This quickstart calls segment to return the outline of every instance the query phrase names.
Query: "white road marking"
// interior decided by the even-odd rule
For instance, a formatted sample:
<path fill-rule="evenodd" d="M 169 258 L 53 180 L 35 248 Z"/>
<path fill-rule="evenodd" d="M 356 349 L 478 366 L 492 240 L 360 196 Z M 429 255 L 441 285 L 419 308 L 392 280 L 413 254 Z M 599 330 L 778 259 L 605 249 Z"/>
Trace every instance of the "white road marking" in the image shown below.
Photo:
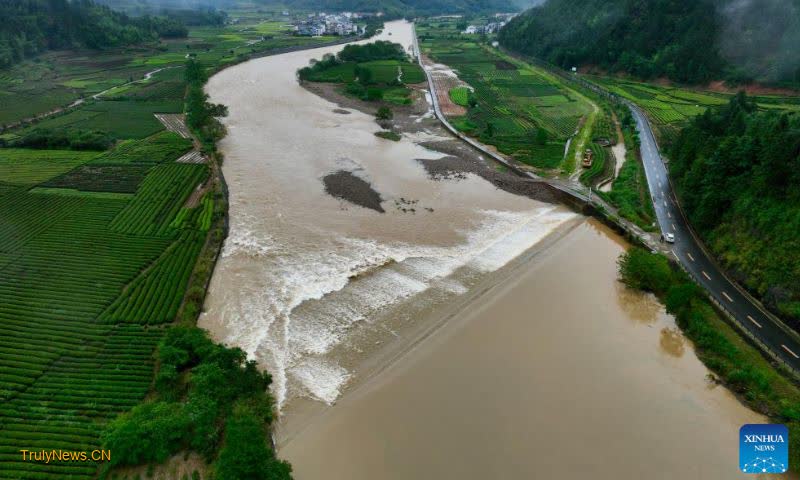
<path fill-rule="evenodd" d="M 666 200 L 663 202 L 665 208 L 666 207 L 668 206 Z"/>
<path fill-rule="evenodd" d="M 674 223 L 670 226 L 672 226 L 673 231 L 676 231 L 676 227 L 675 227 Z"/>
<path fill-rule="evenodd" d="M 687 252 L 687 255 L 690 260 L 694 262 L 695 260 L 693 256 L 692 257 L 691 253 Z"/>
<path fill-rule="evenodd" d="M 668 212 L 667 213 L 668 218 L 671 218 L 671 214 L 672 213 Z M 666 207 L 666 203 L 665 201 L 665 205 Z"/>
<path fill-rule="evenodd" d="M 702 274 L 709 280 L 711 280 L 711 277 L 704 271 L 702 271 Z"/>
<path fill-rule="evenodd" d="M 781 347 L 789 353 L 796 358 L 800 359 L 800 357 L 787 347 L 786 345 L 782 344 Z"/>
<path fill-rule="evenodd" d="M 722 291 L 722 294 L 728 301 L 733 302 L 735 301 L 724 291 Z"/>
<path fill-rule="evenodd" d="M 762 325 L 757 322 L 752 316 L 748 315 L 747 314 L 747 318 L 754 324 L 759 328 L 762 328 Z"/>

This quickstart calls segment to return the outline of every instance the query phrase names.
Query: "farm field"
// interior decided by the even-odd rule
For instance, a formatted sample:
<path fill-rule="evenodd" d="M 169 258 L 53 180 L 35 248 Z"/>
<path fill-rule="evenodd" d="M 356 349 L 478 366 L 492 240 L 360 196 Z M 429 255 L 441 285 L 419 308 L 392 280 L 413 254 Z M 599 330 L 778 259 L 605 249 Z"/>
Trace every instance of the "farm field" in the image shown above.
<path fill-rule="evenodd" d="M 184 109 L 180 96 L 169 100 L 155 101 L 118 101 L 98 100 L 82 106 L 78 109 L 62 115 L 57 115 L 39 122 L 35 126 L 19 131 L 17 135 L 24 136 L 35 129 L 93 131 L 102 132 L 118 139 L 127 138 L 143 138 L 153 134 L 163 129 L 162 125 L 153 114 L 158 113 L 180 113 Z"/>
<path fill-rule="evenodd" d="M 160 157 L 156 166 L 144 167 L 142 163 L 118 162 L 120 169 L 132 168 L 147 183 L 160 184 L 160 201 L 153 201 L 146 187 L 128 195 L 113 194 L 121 189 L 99 175 L 96 184 L 86 184 L 94 178 L 84 170 L 95 161 L 107 162 L 114 153 L 0 149 L 0 169 L 4 183 L 0 197 L 0 319 L 4 329 L 0 347 L 3 404 L 0 408 L 0 478 L 50 478 L 69 475 L 73 478 L 93 478 L 96 466 L 90 463 L 49 464 L 20 461 L 19 448 L 89 450 L 100 447 L 98 425 L 140 402 L 150 387 L 153 365 L 152 352 L 164 330 L 142 327 L 157 317 L 161 323 L 172 319 L 185 289 L 187 278 L 205 235 L 204 224 L 183 222 L 169 226 L 197 182 L 205 180 L 206 165 L 178 165 L 173 162 L 185 149 L 185 144 Z M 160 295 L 142 295 L 138 285 L 157 284 Z M 123 310 L 113 307 L 130 303 L 134 305 Z M 190 213 L 196 216 L 204 207 L 197 207 Z M 154 222 L 164 229 L 147 228 Z M 181 182 L 169 180 L 180 173 Z M 171 171 L 177 168 L 194 170 L 190 172 Z M 130 211 L 150 213 L 131 216 Z"/>
<path fill-rule="evenodd" d="M 425 74 L 417 63 L 406 60 L 385 59 L 359 62 L 347 61 L 330 65 L 323 68 L 313 68 L 303 69 L 304 73 L 302 77 L 304 81 L 331 83 L 343 84 L 341 91 L 345 94 L 368 101 L 383 101 L 387 103 L 401 105 L 410 103 L 411 90 L 405 85 L 421 83 L 426 80 Z M 357 72 L 363 68 L 369 76 L 369 80 L 365 82 L 362 78 L 358 78 Z"/>
<path fill-rule="evenodd" d="M 403 83 L 420 83 L 425 81 L 425 76 L 423 71 L 417 64 L 409 62 L 402 62 L 395 60 L 378 60 L 360 63 L 350 62 L 343 63 L 319 72 L 315 72 L 308 80 L 318 82 L 347 83 L 356 80 L 355 69 L 357 65 L 371 71 L 373 76 L 373 81 L 377 83 L 388 83 L 395 82 L 400 77 Z"/>
<path fill-rule="evenodd" d="M 452 101 L 456 104 L 464 107 L 468 106 L 468 101 L 470 90 L 466 87 L 457 87 L 450 89 L 448 93 Z"/>
<path fill-rule="evenodd" d="M 330 43 L 334 37 L 292 37 L 285 21 L 269 13 L 237 12 L 238 23 L 221 27 L 191 27 L 189 38 L 115 51 L 49 52 L 0 73 L 0 324 L 3 328 L 0 350 L 0 478 L 48 479 L 53 478 L 96 479 L 99 466 L 92 462 L 23 462 L 19 449 L 89 451 L 102 447 L 101 434 L 108 422 L 142 402 L 153 387 L 155 348 L 173 323 L 197 313 L 196 299 L 198 258 L 207 262 L 206 242 L 223 235 L 219 225 L 226 209 L 217 187 L 209 188 L 210 166 L 205 161 L 194 163 L 177 162 L 193 150 L 193 140 L 167 130 L 154 114 L 184 114 L 187 58 L 194 58 L 210 72 L 262 52 L 296 46 Z M 65 147 L 25 148 L 27 139 L 55 134 L 96 132 L 110 138 L 108 150 L 69 150 Z M 31 123 L 10 127 L 14 122 L 61 107 L 83 97 L 81 105 Z M 172 128 L 187 135 L 182 116 L 168 116 Z M 388 75 L 390 67 L 375 65 L 377 69 Z"/>
<path fill-rule="evenodd" d="M 565 161 L 565 148 L 567 140 L 576 132 L 582 119 L 593 117 L 592 105 L 587 98 L 561 83 L 557 78 L 537 68 L 512 59 L 479 42 L 475 36 L 461 35 L 454 20 L 438 18 L 421 22 L 417 27 L 422 52 L 434 62 L 446 65 L 457 72 L 459 79 L 467 83 L 474 91 L 475 106 L 469 108 L 463 118 L 453 118 L 454 125 L 484 143 L 496 146 L 500 151 L 532 166 L 541 173 L 555 174 L 574 170 L 574 162 Z M 450 94 L 454 104 L 467 105 L 466 91 L 457 90 Z"/>
<path fill-rule="evenodd" d="M 266 51 L 306 45 L 315 45 L 334 41 L 338 37 L 294 37 L 287 23 L 292 19 L 266 12 L 242 14 L 238 23 L 221 27 L 190 27 L 188 38 L 164 40 L 157 44 L 104 51 L 57 51 L 45 53 L 6 70 L 0 71 L 0 131 L 6 126 L 30 117 L 66 106 L 81 98 L 87 99 L 104 91 L 102 98 L 108 98 L 159 101 L 166 99 L 180 98 L 183 88 L 182 68 L 189 55 L 206 64 L 220 67 Z M 105 119 L 89 112 L 68 118 L 67 123 L 86 121 L 90 127 L 100 124 Z M 159 69 L 168 69 L 154 74 L 149 81 L 142 77 Z M 94 124 L 86 117 L 96 118 Z M 162 112 L 167 113 L 176 110 L 172 108 Z M 151 127 L 143 136 L 153 132 Z"/>
<path fill-rule="evenodd" d="M 708 108 L 727 104 L 733 95 L 674 86 L 665 86 L 607 77 L 589 76 L 583 77 L 599 85 L 610 92 L 635 103 L 645 110 L 651 120 L 662 143 L 669 143 L 677 134 L 680 129 L 687 125 L 690 119 L 705 112 Z M 760 108 L 764 109 L 790 111 L 800 111 L 800 97 L 794 97 L 763 95 L 752 96 Z"/>

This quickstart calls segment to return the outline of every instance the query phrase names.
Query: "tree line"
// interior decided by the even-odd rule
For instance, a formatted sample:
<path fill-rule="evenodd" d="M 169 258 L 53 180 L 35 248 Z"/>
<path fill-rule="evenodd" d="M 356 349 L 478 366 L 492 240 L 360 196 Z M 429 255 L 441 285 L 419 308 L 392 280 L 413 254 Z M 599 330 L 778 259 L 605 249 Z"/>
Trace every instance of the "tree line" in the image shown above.
<path fill-rule="evenodd" d="M 692 342 L 699 358 L 713 373 L 714 379 L 733 391 L 751 409 L 767 416 L 771 422 L 785 424 L 789 429 L 790 468 L 796 472 L 800 461 L 800 395 L 796 383 L 765 359 L 755 347 L 739 336 L 732 326 L 723 321 L 703 292 L 687 275 L 664 256 L 638 247 L 633 247 L 620 256 L 618 263 L 620 280 L 630 288 L 651 292 L 663 303 L 668 313 L 674 316 L 676 323 Z"/>
<path fill-rule="evenodd" d="M 732 0 L 550 0 L 541 6 L 532 9 L 513 19 L 499 34 L 499 40 L 507 48 L 548 61 L 563 68 L 586 65 L 594 66 L 610 72 L 624 72 L 643 79 L 662 77 L 685 83 L 703 83 L 722 79 L 737 83 L 755 80 L 774 82 L 800 83 L 800 63 L 797 56 L 797 43 L 800 39 L 800 1 L 786 0 L 783 14 L 763 15 L 770 1 L 758 0 L 736 3 Z M 748 4 L 747 14 L 730 12 L 742 12 L 741 4 Z M 763 12 L 759 17 L 751 10 Z"/>
<path fill-rule="evenodd" d="M 291 5 L 296 8 L 316 10 L 331 11 L 382 12 L 386 18 L 411 18 L 415 16 L 423 16 L 447 13 L 463 13 L 472 14 L 516 11 L 518 8 L 513 1 L 507 0 L 373 0 L 295 0 Z M 279 4 L 280 2 L 271 0 L 266 3 Z"/>
<path fill-rule="evenodd" d="M 302 80 L 309 80 L 313 78 L 315 74 L 328 70 L 344 63 L 360 63 L 381 60 L 391 60 L 404 61 L 409 58 L 401 45 L 387 41 L 377 41 L 370 43 L 361 45 L 351 44 L 345 46 L 337 55 L 327 54 L 320 60 L 316 61 L 311 65 L 298 70 L 298 77 Z M 371 77 L 371 72 L 367 72 L 361 68 L 362 82 L 367 74 Z M 362 83 L 371 83 L 368 81 Z"/>
<path fill-rule="evenodd" d="M 160 464 L 178 452 L 193 451 L 202 455 L 213 471 L 213 478 L 220 480 L 261 479 L 291 480 L 291 465 L 277 458 L 268 440 L 269 429 L 275 417 L 274 400 L 268 389 L 272 379 L 268 373 L 259 371 L 255 362 L 246 360 L 246 355 L 241 349 L 224 347 L 211 341 L 203 330 L 196 327 L 173 327 L 167 331 L 157 350 L 158 367 L 152 399 L 119 416 L 107 426 L 102 434 L 104 447 L 114 452 L 111 461 L 103 466 L 100 478 L 107 478 L 112 467 L 129 465 Z"/>
<path fill-rule="evenodd" d="M 205 150 L 210 152 L 215 150 L 216 142 L 224 136 L 225 132 L 224 126 L 216 118 L 227 116 L 228 112 L 226 105 L 211 103 L 203 88 L 208 79 L 208 75 L 204 66 L 195 59 L 189 59 L 186 64 L 185 76 L 187 87 L 185 102 L 186 122 L 203 144 Z"/>
<path fill-rule="evenodd" d="M 47 50 L 80 47 L 99 49 L 156 41 L 161 37 L 186 37 L 189 30 L 180 22 L 172 18 L 157 16 L 130 17 L 88 0 L 15 0 L 0 2 L 0 68 L 7 67 Z"/>
<path fill-rule="evenodd" d="M 762 298 L 768 306 L 790 319 L 800 320 L 800 171 L 800 115 L 759 110 L 751 99 L 741 92 L 725 106 L 696 117 L 680 134 L 670 148 L 670 171 L 687 215 L 695 228 L 734 276 Z"/>

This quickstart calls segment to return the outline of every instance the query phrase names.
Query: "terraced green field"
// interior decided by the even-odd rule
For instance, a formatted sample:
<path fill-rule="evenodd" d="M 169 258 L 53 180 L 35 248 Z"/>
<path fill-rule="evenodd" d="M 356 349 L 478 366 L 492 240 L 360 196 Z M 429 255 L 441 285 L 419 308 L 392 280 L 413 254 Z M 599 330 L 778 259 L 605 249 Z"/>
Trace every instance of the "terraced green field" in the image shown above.
<path fill-rule="evenodd" d="M 221 66 L 267 51 L 307 45 L 315 45 L 333 41 L 339 37 L 293 37 L 288 19 L 269 12 L 254 13 L 243 14 L 238 24 L 221 27 L 190 27 L 189 38 L 165 40 L 157 44 L 102 51 L 61 51 L 49 52 L 0 72 L 0 130 L 6 125 L 67 105 L 80 98 L 86 98 L 107 91 L 102 98 L 154 101 L 158 102 L 168 98 L 179 98 L 185 87 L 181 71 L 187 56 L 191 55 L 206 64 Z M 69 123 L 87 121 L 91 114 L 83 114 L 68 118 Z M 168 68 L 154 75 L 150 81 L 139 81 L 146 74 L 160 68 Z M 155 131 L 151 123 L 140 136 L 149 135 Z M 88 125 L 102 125 L 103 117 L 98 117 L 95 124 L 89 120 Z"/>
<path fill-rule="evenodd" d="M 454 104 L 467 107 L 468 101 L 470 90 L 466 87 L 457 87 L 449 90 L 449 95 Z"/>
<path fill-rule="evenodd" d="M 87 192 L 135 193 L 152 166 L 178 158 L 191 149 L 192 145 L 190 141 L 170 132 L 163 131 L 145 139 L 124 141 L 114 148 L 101 154 L 91 153 L 86 156 L 91 160 L 79 166 L 43 182 L 41 187 L 72 189 Z M 55 154 L 75 155 L 73 152 L 56 151 Z"/>
<path fill-rule="evenodd" d="M 155 118 L 154 113 L 181 113 L 183 109 L 182 101 L 179 97 L 174 99 L 155 101 L 112 101 L 102 100 L 93 102 L 67 114 L 52 117 L 40 122 L 34 127 L 22 131 L 19 135 L 23 135 L 35 128 L 42 128 L 54 130 L 61 129 L 73 129 L 85 131 L 95 131 L 104 132 L 116 138 L 143 138 L 153 134 L 163 129 L 162 124 Z"/>
<path fill-rule="evenodd" d="M 155 119 L 144 129 L 125 100 L 101 102 L 103 109 L 79 111 L 53 120 L 99 110 L 108 118 L 132 118 L 114 123 L 115 133 L 127 139 L 108 152 L 84 152 L 61 150 L 0 149 L 0 322 L 4 333 L 0 338 L 0 478 L 94 478 L 97 466 L 92 463 L 49 463 L 23 462 L 19 450 L 61 449 L 89 451 L 100 447 L 99 435 L 105 422 L 142 401 L 151 386 L 153 371 L 152 353 L 164 330 L 145 326 L 172 323 L 180 306 L 195 262 L 210 228 L 214 205 L 210 197 L 194 208 L 185 207 L 187 198 L 208 176 L 208 166 L 174 162 L 193 146 L 191 142 L 165 130 Z M 141 115 L 153 116 L 146 107 Z"/>
<path fill-rule="evenodd" d="M 705 112 L 708 108 L 728 104 L 732 94 L 698 90 L 674 86 L 664 86 L 614 78 L 593 76 L 588 76 L 587 79 L 601 86 L 614 94 L 632 101 L 644 109 L 652 121 L 660 140 L 665 143 L 671 141 L 680 129 L 687 125 L 690 119 Z M 758 95 L 753 97 L 760 108 L 787 111 L 800 111 L 800 97 Z"/>
<path fill-rule="evenodd" d="M 566 141 L 576 130 L 581 119 L 591 113 L 591 106 L 585 98 L 566 87 L 553 77 L 533 67 L 507 58 L 492 48 L 459 34 L 454 21 L 436 19 L 435 23 L 423 21 L 417 27 L 422 51 L 436 62 L 447 65 L 456 71 L 460 79 L 473 88 L 477 105 L 469 109 L 465 118 L 457 118 L 452 121 L 459 129 L 487 144 L 494 145 L 502 152 L 544 171 L 564 167 L 564 153 Z M 465 91 L 456 91 L 455 103 L 466 105 Z M 544 138 L 539 133 L 541 129 L 545 132 Z"/>
<path fill-rule="evenodd" d="M 25 186 L 40 183 L 60 174 L 67 172 L 78 166 L 88 162 L 98 156 L 99 152 L 79 152 L 55 150 L 0 149 L 0 182 L 14 186 Z"/>
<path fill-rule="evenodd" d="M 186 150 L 186 141 L 163 133 L 155 138 L 122 145 L 130 156 L 117 164 L 123 169 L 147 170 L 141 185 L 133 195 L 113 194 L 117 187 L 100 182 L 84 193 L 87 176 L 80 173 L 94 162 L 107 162 L 122 155 L 117 150 L 107 153 L 0 149 L 0 177 L 5 181 L 0 191 L 0 319 L 4 333 L 0 338 L 0 469 L 1 478 L 93 478 L 96 466 L 92 463 L 48 464 L 21 461 L 19 449 L 49 449 L 88 450 L 99 448 L 99 425 L 141 401 L 149 388 L 153 374 L 152 352 L 163 331 L 141 326 L 148 323 L 165 323 L 173 320 L 210 222 L 207 204 L 185 210 L 184 217 L 200 218 L 204 221 L 172 223 L 189 194 L 207 176 L 207 166 L 177 164 L 173 161 Z M 158 151 L 162 152 L 148 168 L 131 152 Z"/>
<path fill-rule="evenodd" d="M 89 451 L 101 448 L 101 434 L 110 420 L 140 404 L 152 389 L 155 347 L 176 318 L 193 319 L 202 303 L 204 288 L 197 261 L 209 271 L 212 260 L 203 249 L 209 239 L 222 239 L 220 224 L 225 209 L 216 189 L 196 190 L 209 179 L 209 166 L 175 162 L 192 147 L 192 142 L 165 130 L 153 113 L 183 112 L 187 85 L 184 79 L 186 55 L 197 57 L 211 71 L 265 50 L 328 42 L 331 38 L 292 38 L 283 22 L 265 21 L 263 14 L 254 13 L 239 24 L 218 28 L 192 28 L 189 39 L 115 52 L 51 52 L 0 74 L 0 128 L 27 116 L 39 114 L 83 96 L 88 100 L 77 108 L 32 124 L 4 130 L 0 139 L 13 144 L 35 129 L 63 132 L 69 130 L 105 132 L 118 141 L 109 151 L 42 150 L 0 147 L 0 328 L 0 479 L 97 479 L 98 465 L 92 462 L 24 462 L 20 450 L 48 450 Z M 132 81 L 159 67 L 169 67 L 146 80 Z M 99 100 L 87 98 L 110 88 Z"/>

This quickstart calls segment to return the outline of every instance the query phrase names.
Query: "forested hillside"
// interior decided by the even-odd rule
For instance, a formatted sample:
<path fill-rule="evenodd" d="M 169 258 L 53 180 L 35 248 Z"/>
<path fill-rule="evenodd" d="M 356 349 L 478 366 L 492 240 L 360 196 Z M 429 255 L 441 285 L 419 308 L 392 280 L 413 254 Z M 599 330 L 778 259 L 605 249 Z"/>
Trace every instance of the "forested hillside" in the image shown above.
<path fill-rule="evenodd" d="M 796 320 L 800 320 L 800 181 L 800 115 L 760 111 L 741 93 L 724 107 L 697 117 L 680 135 L 670 150 L 670 170 L 684 208 L 694 227 L 730 271 L 751 290 L 757 292 L 769 306 Z"/>
<path fill-rule="evenodd" d="M 151 41 L 160 37 L 181 37 L 187 35 L 187 29 L 180 23 L 169 18 L 148 16 L 132 18 L 87 0 L 15 0 L 0 2 L 0 68 L 6 67 L 45 50 L 78 47 L 98 49 Z"/>
<path fill-rule="evenodd" d="M 312 9 L 369 12 L 383 12 L 391 16 L 402 16 L 431 15 L 445 13 L 471 13 L 504 12 L 518 11 L 519 7 L 512 0 L 383 0 L 379 1 L 371 0 L 300 0 L 292 3 L 292 7 Z"/>
<path fill-rule="evenodd" d="M 500 41 L 507 48 L 543 59 L 563 67 L 591 65 L 612 71 L 623 71 L 641 78 L 667 77 L 680 82 L 701 83 L 719 79 L 738 81 L 800 82 L 800 11 L 797 0 L 550 0 L 541 6 L 530 10 L 511 21 L 500 33 Z"/>
<path fill-rule="evenodd" d="M 134 13 L 142 13 L 166 10 L 192 9 L 206 10 L 211 7 L 223 10 L 246 4 L 281 9 L 286 8 L 316 11 L 336 11 L 381 12 L 393 17 L 404 16 L 429 15 L 447 13 L 467 13 L 512 12 L 536 5 L 543 0 L 290 0 L 255 0 L 251 1 L 233 0 L 97 0 L 117 9 Z"/>

